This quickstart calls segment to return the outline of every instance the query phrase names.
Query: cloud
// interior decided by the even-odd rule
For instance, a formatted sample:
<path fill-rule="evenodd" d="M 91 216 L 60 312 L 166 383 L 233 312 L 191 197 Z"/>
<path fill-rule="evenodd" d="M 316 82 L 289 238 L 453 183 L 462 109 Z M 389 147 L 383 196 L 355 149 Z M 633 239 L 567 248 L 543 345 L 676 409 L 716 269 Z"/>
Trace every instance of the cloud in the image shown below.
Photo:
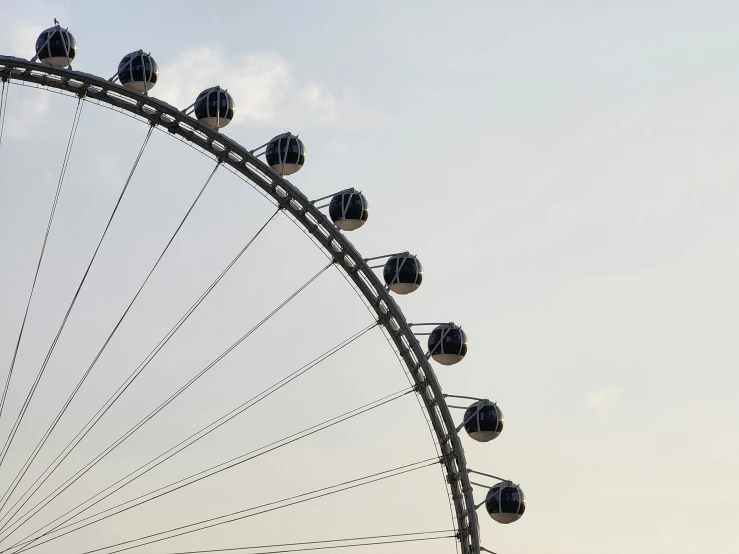
<path fill-rule="evenodd" d="M 190 105 L 201 91 L 209 87 L 219 85 L 228 90 L 234 98 L 239 117 L 234 120 L 234 124 L 245 121 L 265 122 L 275 118 L 280 106 L 285 100 L 285 91 L 289 90 L 292 79 L 292 70 L 288 64 L 278 56 L 270 53 L 250 55 L 244 57 L 236 63 L 229 64 L 219 49 L 200 47 L 183 52 L 176 60 L 162 65 L 160 72 L 160 81 L 152 92 L 152 95 L 182 109 Z"/>
<path fill-rule="evenodd" d="M 44 1 L 26 1 L 2 6 L 3 18 L 3 31 L 0 35 L 0 52 L 5 55 L 9 55 L 26 59 L 30 59 L 35 53 L 35 44 L 38 37 L 43 30 L 52 26 L 54 15 L 65 25 L 70 23 L 69 11 L 68 6 L 63 3 L 54 1 L 50 2 Z"/>
<path fill-rule="evenodd" d="M 389 125 L 388 118 L 363 105 L 356 90 L 349 87 L 330 87 L 306 76 L 300 75 L 294 66 L 277 53 L 267 51 L 238 56 L 233 55 L 220 46 L 203 45 L 179 52 L 176 58 L 160 61 L 160 79 L 151 95 L 181 109 L 190 106 L 200 92 L 206 88 L 219 85 L 228 90 L 235 99 L 236 115 L 231 125 L 276 126 L 295 132 L 307 127 L 336 128 L 354 130 L 383 130 Z M 31 2 L 32 14 L 10 14 L 6 33 L 0 33 L 0 52 L 27 59 L 33 57 L 35 41 L 45 26 L 38 14 L 56 13 L 66 16 L 66 10 L 54 3 Z M 62 23 L 69 23 L 65 17 Z"/>
<path fill-rule="evenodd" d="M 624 387 L 622 386 L 611 386 L 596 390 L 590 391 L 587 393 L 586 400 L 587 405 L 595 410 L 602 412 L 606 411 L 616 405 L 619 400 Z"/>
<path fill-rule="evenodd" d="M 177 58 L 160 64 L 160 80 L 151 95 L 182 109 L 192 104 L 199 93 L 206 88 L 219 85 L 228 90 L 234 98 L 237 113 L 232 125 L 282 125 L 287 127 L 300 126 L 318 126 L 357 129 L 381 128 L 387 124 L 387 119 L 360 105 L 352 88 L 347 87 L 337 92 L 310 80 L 302 79 L 289 62 L 276 53 L 268 52 L 255 53 L 237 58 L 228 58 L 220 47 L 202 46 L 182 52 Z"/>

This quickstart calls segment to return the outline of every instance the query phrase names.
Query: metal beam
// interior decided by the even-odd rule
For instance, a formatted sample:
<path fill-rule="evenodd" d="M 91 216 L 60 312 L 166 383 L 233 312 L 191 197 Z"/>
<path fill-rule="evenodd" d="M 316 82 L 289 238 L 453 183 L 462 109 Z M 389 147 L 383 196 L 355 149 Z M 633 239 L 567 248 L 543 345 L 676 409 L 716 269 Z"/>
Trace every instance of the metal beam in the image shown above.
<path fill-rule="evenodd" d="M 29 83 L 86 96 L 136 115 L 181 137 L 215 156 L 263 190 L 298 221 L 338 263 L 361 292 L 386 327 L 414 382 L 430 418 L 441 451 L 457 519 L 462 554 L 479 554 L 480 546 L 474 498 L 463 448 L 452 417 L 433 369 L 398 305 L 353 245 L 301 191 L 238 143 L 164 102 L 138 93 L 94 75 L 32 62 L 19 58 L 0 56 L 0 78 Z"/>

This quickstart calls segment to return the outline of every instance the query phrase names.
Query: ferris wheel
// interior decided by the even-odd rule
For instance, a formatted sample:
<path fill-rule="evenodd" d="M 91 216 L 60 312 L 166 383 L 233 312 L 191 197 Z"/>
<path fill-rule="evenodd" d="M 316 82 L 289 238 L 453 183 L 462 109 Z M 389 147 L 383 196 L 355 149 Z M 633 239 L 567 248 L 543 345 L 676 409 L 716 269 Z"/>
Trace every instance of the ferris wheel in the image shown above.
<path fill-rule="evenodd" d="M 14 333 L 5 337 L 11 358 L 0 360 L 0 368 L 7 372 L 0 401 L 0 518 L 0 553 L 63 551 L 108 554 L 130 550 L 141 552 L 286 552 L 386 545 L 428 550 L 430 544 L 471 554 L 488 551 L 481 543 L 477 509 L 482 508 L 499 524 L 520 520 L 527 505 L 523 491 L 514 481 L 470 468 L 463 449 L 464 441 L 490 442 L 502 433 L 505 418 L 498 404 L 483 397 L 443 393 L 433 365 L 451 366 L 465 359 L 469 341 L 462 327 L 452 322 L 408 322 L 394 297 L 414 293 L 423 285 L 424 270 L 419 258 L 407 251 L 365 256 L 347 239 L 347 233 L 366 230 L 371 208 L 363 192 L 348 188 L 312 199 L 287 179 L 306 165 L 306 147 L 300 136 L 285 132 L 256 147 L 244 147 L 220 132 L 238 115 L 235 100 L 225 87 L 207 87 L 182 110 L 151 96 L 161 76 L 153 56 L 142 49 L 125 55 L 109 80 L 71 69 L 78 53 L 75 36 L 56 22 L 39 35 L 32 60 L 0 55 L 0 190 L 20 185 L 8 179 L 2 133 L 22 91 L 57 96 L 72 116 L 51 198 L 37 197 L 37 206 L 52 204 L 39 250 L 34 251 L 31 279 L 18 295 L 21 314 L 13 313 Z M 70 286 L 54 295 L 59 311 L 43 310 L 50 261 L 61 214 L 83 109 L 113 114 L 111 122 L 133 121 L 144 142 L 132 149 L 133 164 L 119 176 L 124 188 L 112 197 L 112 209 L 99 207 L 101 230 L 84 229 L 95 238 Z M 120 215 L 138 208 L 128 200 L 155 131 L 190 148 L 181 148 L 208 168 L 174 220 L 160 241 L 144 239 L 150 260 L 129 245 L 125 263 L 113 271 L 123 279 L 129 264 L 146 266 L 123 287 L 96 278 L 107 248 L 120 247 L 123 238 L 111 238 L 123 218 L 135 236 L 142 217 Z M 323 256 L 317 271 L 301 276 L 298 267 L 261 269 L 250 325 L 238 331 L 225 349 L 212 346 L 234 330 L 211 330 L 235 301 L 228 295 L 218 307 L 207 306 L 256 249 L 268 260 L 291 257 L 267 246 L 267 230 L 281 221 L 302 232 Z M 221 247 L 202 247 L 204 259 L 171 261 L 195 224 L 216 238 L 228 222 L 195 220 L 213 180 L 223 176 L 259 198 L 266 215 L 226 258 L 220 259 Z M 318 339 L 294 337 L 298 325 L 281 324 L 281 353 L 255 334 L 308 295 L 303 293 L 330 275 L 338 276 L 365 320 L 357 330 L 332 320 L 333 329 L 346 329 L 343 336 Z M 403 370 L 404 385 L 369 400 L 349 390 L 375 390 L 383 379 L 363 380 L 345 373 L 337 387 L 346 389 L 344 410 L 314 398 L 319 387 L 307 383 L 321 367 L 345 355 L 337 366 L 352 367 L 351 348 L 375 332 Z M 354 432 L 359 421 L 413 399 L 430 431 L 434 455 L 402 461 L 390 454 L 418 436 L 397 437 L 384 444 L 375 424 Z M 392 510 L 422 509 L 397 483 L 418 476 L 417 490 L 437 488 L 447 500 L 445 528 L 412 528 Z M 260 362 L 281 354 L 304 361 L 294 370 L 271 363 L 256 377 L 245 382 L 234 367 L 235 382 L 218 381 L 221 391 L 215 396 L 207 385 L 215 367 L 239 359 Z M 179 276 L 195 294 L 172 314 L 147 293 L 163 270 Z M 83 328 L 98 341 L 91 350 L 71 327 L 79 310 L 98 308 L 105 302 L 84 299 L 91 288 L 111 300 L 113 316 L 84 322 Z M 301 309 L 301 326 L 319 327 L 336 313 L 321 300 L 321 311 Z M 322 436 L 339 432 L 348 446 L 335 453 L 327 441 L 292 454 L 291 449 Z M 353 512 L 361 533 L 346 533 L 345 512 Z M 371 527 L 369 514 L 386 512 L 388 525 Z M 357 454 L 370 433 L 375 455 Z M 188 491 L 213 486 L 212 496 L 190 497 Z M 119 344 L 123 334 L 141 343 L 143 350 Z M 36 324 L 49 328 L 39 341 L 29 338 Z M 426 471 L 435 466 L 441 468 L 445 485 Z M 50 385 L 44 397 L 43 384 L 62 376 L 65 386 Z M 150 380 L 158 363 L 168 378 Z M 178 339 L 184 352 L 179 359 L 170 351 Z M 238 541 L 226 530 L 249 522 L 252 528 L 238 527 Z M 330 509 L 319 503 L 334 497 L 342 501 Z M 266 517 L 280 517 L 267 535 Z M 239 424 L 244 414 L 258 414 L 252 423 Z M 70 365 L 56 361 L 68 354 L 76 356 Z M 267 544 L 257 541 L 262 535 L 279 538 Z M 151 342 L 147 322 L 160 334 Z M 293 494 L 277 494 L 283 481 Z M 162 172 L 173 175 L 182 160 Z M 155 295 L 169 298 L 166 285 Z M 474 487 L 485 495 L 475 501 Z M 132 318 L 141 325 L 130 331 Z M 305 251 L 303 239 L 294 248 Z M 350 310 L 343 299 L 339 310 Z M 292 282 L 289 292 L 279 287 Z"/>

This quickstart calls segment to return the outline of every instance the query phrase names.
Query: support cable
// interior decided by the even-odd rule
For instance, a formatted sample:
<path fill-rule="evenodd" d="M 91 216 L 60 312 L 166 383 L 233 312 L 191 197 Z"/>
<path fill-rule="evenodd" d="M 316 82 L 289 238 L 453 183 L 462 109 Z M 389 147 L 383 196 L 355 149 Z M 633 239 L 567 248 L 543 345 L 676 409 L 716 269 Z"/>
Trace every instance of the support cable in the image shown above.
<path fill-rule="evenodd" d="M 276 308 L 266 316 L 256 325 L 222 353 L 218 357 L 181 387 L 167 399 L 109 446 L 92 460 L 48 495 L 31 511 L 30 518 L 37 513 L 84 475 L 154 417 L 231 352 L 277 313 L 324 272 L 334 264 L 333 260 L 318 272 L 294 292 Z M 74 450 L 74 445 L 65 456 L 69 455 Z M 37 485 L 36 490 L 44 483 Z M 48 474 L 44 481 L 52 474 Z M 7 526 L 9 519 L 3 527 Z M 26 502 L 32 497 L 29 496 Z"/>
<path fill-rule="evenodd" d="M 439 443 L 427 410 L 424 405 L 424 400 L 420 393 L 416 398 L 418 405 L 428 429 L 436 452 L 438 456 L 442 457 L 442 447 Z M 457 528 L 457 522 L 455 514 L 454 502 L 452 496 L 453 492 L 450 489 L 450 485 L 444 467 L 440 467 L 441 477 L 448 494 L 449 501 L 450 515 L 453 526 Z M 385 328 L 383 334 L 389 346 L 394 353 L 410 385 L 414 384 L 412 383 L 411 376 L 401 355 L 396 348 Z M 456 542 L 457 552 L 459 552 L 459 542 Z"/>
<path fill-rule="evenodd" d="M 83 97 L 80 95 L 74 116 L 58 182 L 42 246 L 22 322 L 0 402 L 0 418 L 1 418 L 11 379 L 26 323 L 40 270 L 57 206 L 75 139 L 83 104 Z M 29 399 L 27 398 L 25 403 L 3 448 L 0 457 L 0 466 L 4 459 L 23 413 Z"/>
<path fill-rule="evenodd" d="M 78 527 L 52 537 L 36 545 L 44 544 L 139 506 L 242 464 L 253 460 L 273 451 L 298 441 L 404 397 L 414 391 L 405 389 L 354 409 L 293 434 L 211 467 L 154 490 L 148 492 L 126 501 L 66 525 L 61 525 L 55 530 L 59 531 L 82 524 Z M 20 552 L 33 548 L 32 544 L 55 531 L 51 530 L 46 533 L 29 541 L 21 541 L 3 550 L 2 552 L 13 550 L 19 546 L 23 548 L 14 552 Z"/>
<path fill-rule="evenodd" d="M 346 481 L 333 485 L 279 500 L 207 519 L 121 542 L 81 553 L 89 554 L 149 539 L 153 540 L 107 552 L 113 554 L 181 536 L 278 510 L 328 496 L 430 467 L 439 463 L 438 457 L 424 460 Z M 25 551 L 20 549 L 16 554 Z M 175 533 L 165 537 L 160 536 Z"/>
<path fill-rule="evenodd" d="M 166 554 L 204 554 L 262 549 L 271 549 L 251 554 L 275 554 L 344 548 L 393 544 L 456 538 L 456 533 L 452 530 L 395 534 L 353 538 L 337 539 L 268 545 L 233 547 L 227 548 L 200 550 L 171 552 Z M 278 550 L 274 548 L 283 548 L 292 546 L 308 546 L 308 548 L 294 548 Z M 445 535 L 425 537 L 420 535 L 437 535 L 441 533 L 453 533 Z M 353 542 L 353 544 L 330 544 L 339 542 Z M 377 541 L 384 538 L 393 538 L 392 540 Z M 413 537 L 411 538 L 394 538 L 395 537 Z M 323 545 L 312 547 L 309 545 Z"/>
<path fill-rule="evenodd" d="M 207 188 L 220 164 L 220 161 L 214 168 L 173 234 L 129 304 L 78 383 L 68 399 L 30 458 L 30 462 L 22 474 L 26 472 L 59 421 L 115 334 L 141 293 L 191 213 L 197 203 Z M 44 475 L 64 453 L 64 449 L 55 459 L 37 478 L 31 486 L 27 489 L 2 518 L 8 518 L 0 527 L 0 533 L 11 522 L 13 518 L 43 484 L 58 466 L 54 467 L 48 475 L 39 483 Z M 36 487 L 17 509 L 18 505 L 34 486 Z M 147 142 L 154 127 L 151 126 L 147 135 Z M 144 145 L 137 159 L 137 163 L 143 153 Z M 100 409 L 93 419 L 98 415 L 102 416 Z M 59 461 L 60 465 L 69 453 Z M 71 442 L 80 436 L 81 431 Z M 7 498 L 0 509 L 6 505 Z M 18 486 L 19 480 L 13 489 Z M 132 169 L 129 180 L 133 174 Z M 87 432 L 93 427 L 91 425 Z"/>
<path fill-rule="evenodd" d="M 10 88 L 10 82 L 3 79 L 2 82 L 2 91 L 0 94 L 0 147 L 2 143 L 2 141 L 6 110 L 7 103 L 7 99 Z"/>
<path fill-rule="evenodd" d="M 69 517 L 34 540 L 34 541 L 55 531 L 78 523 L 82 520 L 66 525 L 70 521 L 153 469 L 200 440 L 226 423 L 263 400 L 355 341 L 375 327 L 378 323 L 373 323 L 302 367 L 232 410 L 220 418 L 207 425 L 169 449 L 136 469 L 99 492 L 80 503 L 44 526 L 31 533 L 9 548 L 11 549 L 21 544 L 26 545 L 31 543 L 28 539 L 94 499 L 96 501 Z M 293 437 L 294 435 L 290 436 L 248 453 L 253 453 Z M 23 520 L 6 534 L 4 539 L 26 522 L 29 518 Z M 133 476 L 135 476 L 115 489 L 114 487 Z M 98 516 L 100 512 L 90 517 Z"/>
<path fill-rule="evenodd" d="M 16 426 L 9 438 L 8 449 L 18 429 L 21 421 L 52 355 L 65 326 L 89 274 L 98 253 L 116 214 L 150 138 L 154 127 L 150 126 L 145 138 L 103 232 L 67 310 L 55 337 L 48 351 L 29 394 Z M 0 499 L 0 512 L 4 509 L 10 497 L 18 486 L 63 414 L 79 389 L 87 374 L 86 373 L 31 454 L 21 468 Z M 1 465 L 5 455 L 0 460 Z"/>

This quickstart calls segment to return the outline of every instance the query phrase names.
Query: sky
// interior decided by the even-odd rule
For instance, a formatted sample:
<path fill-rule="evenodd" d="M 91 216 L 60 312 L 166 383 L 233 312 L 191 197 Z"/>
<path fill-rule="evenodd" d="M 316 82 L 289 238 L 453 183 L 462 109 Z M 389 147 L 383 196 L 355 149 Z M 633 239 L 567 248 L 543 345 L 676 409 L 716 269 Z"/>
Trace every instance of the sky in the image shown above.
<path fill-rule="evenodd" d="M 458 366 L 434 366 L 444 392 L 497 400 L 507 418 L 503 435 L 487 445 L 462 437 L 469 467 L 520 482 L 529 502 L 523 519 L 503 527 L 479 511 L 483 546 L 499 554 L 656 553 L 736 552 L 739 548 L 739 411 L 737 407 L 739 238 L 739 75 L 734 69 L 739 9 L 733 2 L 631 2 L 359 1 L 174 3 L 13 2 L 0 0 L 0 53 L 31 58 L 36 37 L 57 18 L 75 34 L 79 48 L 73 69 L 109 78 L 124 54 L 143 48 L 155 57 L 162 73 L 152 95 L 184 109 L 202 89 L 219 84 L 235 97 L 236 117 L 223 133 L 252 149 L 285 130 L 299 134 L 309 151 L 306 166 L 289 180 L 313 199 L 353 186 L 366 194 L 372 209 L 368 224 L 348 237 L 366 257 L 406 250 L 418 254 L 427 272 L 419 292 L 397 299 L 409 321 L 461 323 L 470 338 L 470 353 Z M 0 474 L 2 493 L 70 393 L 214 167 L 211 160 L 155 130 Z M 435 456 L 433 444 L 418 404 L 409 396 L 332 429 L 34 551 L 86 550 Z M 367 325 L 373 318 L 336 270 L 327 272 L 152 422 L 38 517 L 40 526 Z M 23 483 L 31 483 L 274 211 L 268 202 L 235 176 L 221 169 Z M 325 265 L 325 258 L 285 216 L 279 216 L 41 492 L 51 490 L 207 364 Z M 146 134 L 144 124 L 89 103 L 83 113 L 0 428 L 4 439 L 43 360 Z M 0 159 L 0 375 L 10 363 L 76 106 L 75 99 L 11 85 Z M 96 508 L 112 505 L 408 386 L 392 350 L 377 328 L 301 379 Z M 439 469 L 430 468 L 275 513 L 138 549 L 150 553 L 446 529 L 452 521 Z M 453 540 L 379 547 L 375 550 L 453 552 Z"/>

